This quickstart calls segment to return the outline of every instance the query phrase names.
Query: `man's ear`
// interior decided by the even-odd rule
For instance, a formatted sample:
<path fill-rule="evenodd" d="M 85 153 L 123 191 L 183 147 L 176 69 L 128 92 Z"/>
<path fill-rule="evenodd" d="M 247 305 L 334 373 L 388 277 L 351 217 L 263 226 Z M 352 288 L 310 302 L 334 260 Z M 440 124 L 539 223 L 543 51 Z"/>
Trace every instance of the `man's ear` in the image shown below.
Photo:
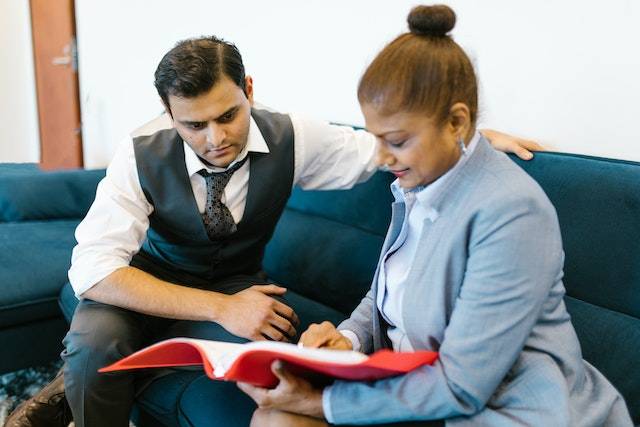
<path fill-rule="evenodd" d="M 466 139 L 467 136 L 471 128 L 471 117 L 469 108 L 465 103 L 458 102 L 452 106 L 449 112 L 449 121 L 448 125 L 451 132 L 455 135 L 456 139 Z"/>
<path fill-rule="evenodd" d="M 252 77 L 247 75 L 246 77 L 245 75 L 245 94 L 251 106 L 253 106 L 254 102 L 253 95 L 253 82 Z"/>

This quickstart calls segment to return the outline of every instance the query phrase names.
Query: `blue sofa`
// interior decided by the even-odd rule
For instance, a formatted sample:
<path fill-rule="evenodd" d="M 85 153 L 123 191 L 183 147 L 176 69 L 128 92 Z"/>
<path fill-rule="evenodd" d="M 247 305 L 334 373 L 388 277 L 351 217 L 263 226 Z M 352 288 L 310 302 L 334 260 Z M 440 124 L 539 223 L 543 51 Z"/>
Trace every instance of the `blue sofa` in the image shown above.
<path fill-rule="evenodd" d="M 565 267 L 566 303 L 581 342 L 584 358 L 603 372 L 624 395 L 636 424 L 640 423 L 640 373 L 636 366 L 636 356 L 640 354 L 640 163 L 558 153 L 538 153 L 531 162 L 515 161 L 540 183 L 557 209 L 566 253 Z M 0 336 L 5 344 L 0 352 L 0 373 L 55 358 L 60 350 L 60 342 L 76 303 L 70 287 L 64 286 L 73 240 L 73 230 L 90 205 L 103 171 L 41 172 L 29 165 L 0 165 L 0 294 Z M 348 315 L 369 287 L 390 214 L 389 176 L 378 174 L 368 182 L 348 191 L 306 192 L 295 189 L 266 252 L 264 266 L 271 279 L 290 288 L 287 297 L 306 323 L 327 319 L 337 322 Z M 229 395 L 221 403 L 211 397 L 216 385 L 197 370 L 177 370 L 152 384 L 138 398 L 136 409 L 137 425 L 200 426 L 246 424 L 250 410 L 233 420 L 219 419 L 216 406 L 246 408 L 251 402 Z"/>

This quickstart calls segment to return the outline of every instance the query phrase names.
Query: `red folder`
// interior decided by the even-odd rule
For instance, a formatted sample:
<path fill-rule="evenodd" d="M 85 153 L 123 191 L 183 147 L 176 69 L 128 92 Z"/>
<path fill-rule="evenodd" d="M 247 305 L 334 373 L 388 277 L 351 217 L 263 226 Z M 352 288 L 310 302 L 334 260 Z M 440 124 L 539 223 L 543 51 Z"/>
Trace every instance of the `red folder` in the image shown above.
<path fill-rule="evenodd" d="M 108 372 L 131 369 L 202 365 L 207 376 L 215 380 L 240 381 L 263 387 L 273 387 L 279 382 L 271 370 L 272 361 L 279 360 L 287 362 L 287 369 L 297 374 L 304 375 L 308 373 L 339 379 L 368 381 L 403 374 L 424 365 L 431 364 L 437 359 L 437 352 L 428 351 L 406 352 L 395 352 L 388 350 L 381 350 L 369 356 L 360 353 L 335 350 L 300 348 L 292 344 L 269 342 L 255 342 L 244 344 L 234 344 L 184 338 L 176 338 L 158 343 L 134 353 L 109 366 L 100 369 L 99 372 Z M 211 347 L 218 345 L 229 348 L 232 353 L 215 350 L 212 355 Z M 215 369 L 216 361 L 210 359 L 219 359 L 220 366 L 224 362 L 228 365 L 222 369 Z"/>

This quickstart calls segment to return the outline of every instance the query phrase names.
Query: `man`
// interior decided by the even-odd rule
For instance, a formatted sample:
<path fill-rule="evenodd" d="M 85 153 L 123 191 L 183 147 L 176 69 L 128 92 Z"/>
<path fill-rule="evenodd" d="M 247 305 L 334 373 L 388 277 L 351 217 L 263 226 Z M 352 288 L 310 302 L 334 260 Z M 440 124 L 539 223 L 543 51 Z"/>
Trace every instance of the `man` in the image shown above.
<path fill-rule="evenodd" d="M 261 267 L 263 252 L 294 185 L 307 189 L 346 189 L 372 175 L 375 138 L 366 132 L 253 108 L 253 81 L 245 74 L 240 54 L 234 45 L 213 37 L 181 41 L 163 57 L 155 73 L 155 85 L 165 106 L 166 114 L 139 129 L 122 143 L 98 187 L 95 201 L 76 231 L 77 244 L 68 277 L 80 301 L 63 345 L 64 374 L 15 411 L 6 425 L 62 425 L 69 420 L 60 414 L 68 401 L 76 426 L 127 426 L 135 395 L 163 371 L 155 371 L 144 377 L 132 373 L 98 374 L 97 370 L 155 341 L 176 336 L 235 341 L 268 339 L 288 342 L 296 336 L 298 316 L 283 297 L 287 289 L 265 282 Z M 56 418 L 58 424 L 36 424 L 36 420 Z M 519 148 L 517 141 L 507 138 L 506 146 Z M 221 382 L 221 393 L 234 392 Z"/>

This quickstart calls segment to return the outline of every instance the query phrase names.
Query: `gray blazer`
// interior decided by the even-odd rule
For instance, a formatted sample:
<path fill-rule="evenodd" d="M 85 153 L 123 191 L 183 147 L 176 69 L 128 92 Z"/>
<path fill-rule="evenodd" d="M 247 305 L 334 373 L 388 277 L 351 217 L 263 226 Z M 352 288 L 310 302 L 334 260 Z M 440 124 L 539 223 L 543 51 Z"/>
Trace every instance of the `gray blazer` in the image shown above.
<path fill-rule="evenodd" d="M 334 423 L 367 424 L 407 420 L 446 419 L 446 425 L 499 426 L 631 426 L 632 422 L 622 397 L 601 373 L 582 359 L 579 343 L 563 301 L 563 254 L 560 231 L 555 210 L 540 187 L 504 154 L 495 151 L 482 138 L 467 163 L 438 195 L 434 205 L 440 216 L 433 221 L 426 219 L 409 275 L 402 305 L 404 328 L 414 349 L 439 350 L 439 359 L 434 365 L 421 368 L 403 376 L 369 383 L 335 382 L 328 395 Z M 374 279 L 374 285 L 349 318 L 338 327 L 356 332 L 365 353 L 386 347 L 385 325 L 376 307 L 376 283 Z M 393 243 L 402 227 L 405 205 L 397 201 L 392 208 L 392 219 L 382 253 Z"/>

